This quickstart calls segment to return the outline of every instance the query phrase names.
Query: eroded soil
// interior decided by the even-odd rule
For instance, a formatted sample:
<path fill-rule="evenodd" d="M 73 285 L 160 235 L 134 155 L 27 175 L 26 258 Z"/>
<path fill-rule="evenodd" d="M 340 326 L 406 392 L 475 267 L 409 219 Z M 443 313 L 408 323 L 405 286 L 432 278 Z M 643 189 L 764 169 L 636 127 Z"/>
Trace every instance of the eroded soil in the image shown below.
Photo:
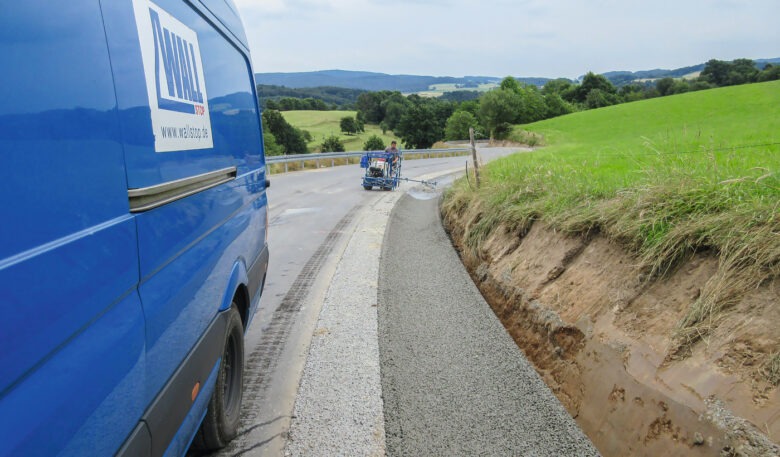
<path fill-rule="evenodd" d="M 674 357 L 670 349 L 675 326 L 706 283 L 718 271 L 718 258 L 708 253 L 695 254 L 665 278 L 649 279 L 636 267 L 636 260 L 618 245 L 596 234 L 588 238 L 567 236 L 535 223 L 527 234 L 498 229 L 484 242 L 478 253 L 464 247 L 463 234 L 480 216 L 478 208 L 469 208 L 461 214 L 444 214 L 444 223 L 473 278 L 499 318 L 548 385 L 604 456 L 647 455 L 757 456 L 780 455 L 780 399 L 777 388 L 768 382 L 761 366 L 777 350 L 780 339 L 780 280 L 765 284 L 743 296 L 739 303 L 721 316 L 713 332 L 695 346 L 688 357 Z"/>

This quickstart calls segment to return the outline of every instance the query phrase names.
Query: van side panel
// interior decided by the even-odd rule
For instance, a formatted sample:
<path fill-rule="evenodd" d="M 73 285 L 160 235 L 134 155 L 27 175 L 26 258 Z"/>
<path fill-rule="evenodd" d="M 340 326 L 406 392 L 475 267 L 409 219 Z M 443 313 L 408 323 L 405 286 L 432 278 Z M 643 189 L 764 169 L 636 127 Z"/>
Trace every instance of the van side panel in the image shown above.
<path fill-rule="evenodd" d="M 265 168 L 256 96 L 248 55 L 234 6 L 221 0 L 74 0 L 55 10 L 49 0 L 4 3 L 0 23 L 0 53 L 4 58 L 0 81 L 0 205 L 0 350 L 0 456 L 109 455 L 121 452 L 182 454 L 201 420 L 214 385 L 225 328 L 218 309 L 239 287 L 260 291 L 267 266 Z M 145 192 L 225 170 L 227 180 L 138 209 L 133 198 Z M 163 48 L 159 59 L 145 51 L 144 42 Z M 230 274 L 235 267 L 242 272 L 237 282 Z"/>
<path fill-rule="evenodd" d="M 3 208 L 6 212 L 0 225 L 0 260 L 10 256 L 97 225 L 126 213 L 127 207 L 123 200 L 124 168 L 119 140 L 115 99 L 100 12 L 95 1 L 80 0 L 72 2 L 56 14 L 41 14 L 52 6 L 49 1 L 37 0 L 21 2 L 4 2 L 0 22 L 0 52 L 3 57 L 2 84 L 0 103 L 0 134 L 2 161 L 0 186 Z M 104 196 L 96 201 L 95 194 Z"/>
<path fill-rule="evenodd" d="M 143 386 L 145 363 L 143 313 L 135 286 L 139 280 L 135 222 L 128 212 L 123 154 L 109 57 L 99 5 L 96 0 L 74 0 L 54 14 L 49 0 L 4 3 L 0 23 L 0 53 L 3 57 L 0 105 L 0 229 L 0 376 L 0 455 L 93 455 L 114 453 L 133 429 L 144 409 Z"/>
<path fill-rule="evenodd" d="M 144 406 L 142 393 L 139 388 L 144 374 L 143 355 L 143 321 L 138 312 L 140 305 L 137 295 L 132 294 L 110 308 L 83 332 L 79 334 L 39 368 L 35 370 L 0 402 L 0 417 L 9 419 L 0 430 L 1 447 L 0 455 L 17 456 L 49 456 L 56 454 L 64 456 L 110 455 L 115 452 L 133 429 Z"/>
<path fill-rule="evenodd" d="M 168 394 L 174 373 L 189 373 L 180 366 L 204 332 L 214 321 L 225 296 L 232 296 L 239 284 L 229 284 L 230 272 L 237 263 L 246 272 L 265 251 L 266 226 L 265 169 L 259 116 L 252 75 L 247 57 L 231 35 L 222 33 L 209 12 L 198 2 L 186 3 L 179 0 L 158 0 L 152 5 L 146 0 L 127 2 L 104 1 L 102 5 L 117 92 L 125 151 L 129 189 L 144 189 L 228 168 L 235 170 L 236 179 L 136 214 L 141 280 L 139 290 L 146 318 L 147 379 L 145 385 L 145 402 L 158 402 Z M 207 127 L 212 145 L 180 138 L 170 142 L 171 130 L 162 130 L 153 117 L 167 118 L 160 92 L 167 96 L 169 70 L 189 75 L 190 93 L 203 92 L 203 103 L 193 103 L 193 112 L 197 113 L 200 106 L 207 107 L 208 120 L 192 118 Z M 155 42 L 143 33 L 151 33 L 154 39 L 167 34 L 183 42 L 198 41 L 186 57 L 196 64 L 185 67 L 165 58 L 164 42 Z M 154 449 L 169 432 L 151 429 Z M 189 403 L 175 405 L 178 410 L 200 415 L 201 411 Z M 191 437 L 194 429 L 177 431 L 177 440 Z M 149 68 L 154 68 L 152 82 L 140 87 L 138 81 L 149 80 Z M 158 62 L 158 67 L 143 66 L 144 51 L 148 62 Z M 138 21 L 155 25 L 150 30 L 138 25 Z M 202 390 L 195 404 L 212 391 Z M 181 144 L 182 150 L 170 150 L 170 144 Z M 191 379 L 202 386 L 205 379 Z M 192 422 L 189 417 L 186 423 L 199 424 L 200 418 Z M 153 59 L 147 57 L 149 49 L 153 49 Z"/>

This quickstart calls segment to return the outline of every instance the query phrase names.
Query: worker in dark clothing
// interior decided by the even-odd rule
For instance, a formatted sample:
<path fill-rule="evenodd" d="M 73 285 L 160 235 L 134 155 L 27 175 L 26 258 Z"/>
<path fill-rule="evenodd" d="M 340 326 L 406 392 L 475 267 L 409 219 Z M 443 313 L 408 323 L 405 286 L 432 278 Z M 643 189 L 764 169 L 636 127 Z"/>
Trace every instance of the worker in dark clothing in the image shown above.
<path fill-rule="evenodd" d="M 393 139 L 390 146 L 385 149 L 386 153 L 392 154 L 391 166 L 391 170 L 395 169 L 400 156 L 400 152 L 397 146 L 397 142 Z"/>

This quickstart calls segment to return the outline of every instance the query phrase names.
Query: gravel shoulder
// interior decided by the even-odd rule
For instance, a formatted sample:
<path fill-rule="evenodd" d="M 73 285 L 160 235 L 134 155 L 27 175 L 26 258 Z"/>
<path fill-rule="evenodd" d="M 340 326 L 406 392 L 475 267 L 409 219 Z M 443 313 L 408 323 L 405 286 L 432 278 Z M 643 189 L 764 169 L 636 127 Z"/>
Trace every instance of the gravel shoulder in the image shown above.
<path fill-rule="evenodd" d="M 586 456 L 599 454 L 530 365 L 483 298 L 461 263 L 440 223 L 436 199 L 420 200 L 405 195 L 395 207 L 384 238 L 380 268 L 378 321 L 382 387 L 384 403 L 387 455 L 519 455 L 550 456 L 571 455 Z"/>
<path fill-rule="evenodd" d="M 381 394 L 377 322 L 377 280 L 381 245 L 386 223 L 393 206 L 402 193 L 387 193 L 383 194 L 357 217 L 350 239 L 328 289 L 310 347 L 296 401 L 285 454 L 289 456 L 339 455 L 370 456 L 385 454 L 385 438 L 383 408 Z"/>

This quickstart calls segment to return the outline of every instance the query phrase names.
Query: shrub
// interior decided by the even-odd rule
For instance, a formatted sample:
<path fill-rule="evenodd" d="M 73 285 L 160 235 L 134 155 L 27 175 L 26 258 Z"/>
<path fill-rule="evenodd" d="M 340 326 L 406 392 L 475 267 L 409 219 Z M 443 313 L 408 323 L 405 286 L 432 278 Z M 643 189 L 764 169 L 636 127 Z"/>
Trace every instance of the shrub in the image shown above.
<path fill-rule="evenodd" d="M 368 151 L 375 151 L 384 150 L 386 146 L 385 146 L 384 142 L 380 137 L 376 135 L 372 135 L 363 145 L 363 150 Z"/>
<path fill-rule="evenodd" d="M 345 148 L 343 144 L 337 136 L 331 135 L 325 139 L 321 146 L 321 152 L 344 152 Z"/>

